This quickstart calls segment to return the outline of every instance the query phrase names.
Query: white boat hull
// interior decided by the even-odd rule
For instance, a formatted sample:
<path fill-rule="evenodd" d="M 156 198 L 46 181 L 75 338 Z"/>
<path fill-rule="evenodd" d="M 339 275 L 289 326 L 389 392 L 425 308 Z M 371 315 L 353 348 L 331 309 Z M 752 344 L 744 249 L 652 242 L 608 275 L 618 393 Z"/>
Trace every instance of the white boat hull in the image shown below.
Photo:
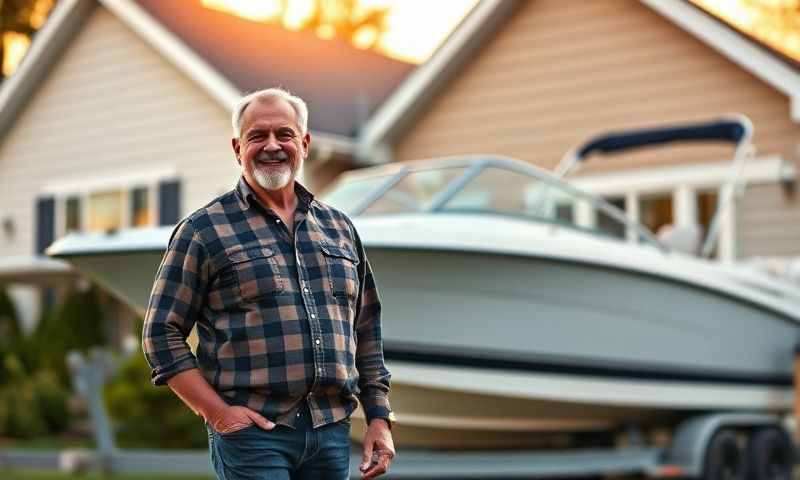
<path fill-rule="evenodd" d="M 611 242 L 580 243 L 580 248 L 601 249 L 603 255 L 580 254 L 552 229 L 493 228 L 472 217 L 467 227 L 493 237 L 492 248 L 478 248 L 471 245 L 487 245 L 487 239 L 463 236 L 442 216 L 410 224 L 401 220 L 392 229 L 363 220 L 358 223 L 382 297 L 384 351 L 392 376 L 392 402 L 399 420 L 394 432 L 398 445 L 467 448 L 532 446 L 566 431 L 611 431 L 628 424 L 668 425 L 691 413 L 720 410 L 786 412 L 792 408 L 793 351 L 798 338 L 798 322 L 778 298 L 774 302 L 756 289 L 746 288 L 718 274 L 708 263 Z M 143 312 L 161 254 L 159 247 L 134 251 L 70 256 L 71 262 Z M 511 231 L 534 247 L 523 248 L 493 231 Z M 362 438 L 357 418 L 353 438 Z"/>

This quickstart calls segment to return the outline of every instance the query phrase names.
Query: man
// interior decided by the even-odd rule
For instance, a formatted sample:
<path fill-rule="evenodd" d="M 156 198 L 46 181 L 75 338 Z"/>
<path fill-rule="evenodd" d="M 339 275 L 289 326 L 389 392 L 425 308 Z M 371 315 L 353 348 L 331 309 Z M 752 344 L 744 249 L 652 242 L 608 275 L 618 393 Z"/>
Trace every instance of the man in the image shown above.
<path fill-rule="evenodd" d="M 142 345 L 156 386 L 166 384 L 207 424 L 212 462 L 220 479 L 345 479 L 349 477 L 349 417 L 360 399 L 368 423 L 360 469 L 364 478 L 373 478 L 386 472 L 395 453 L 390 428 L 393 417 L 388 400 L 390 375 L 383 362 L 379 299 L 371 270 L 356 230 L 344 214 L 320 202 L 295 180 L 309 151 L 311 139 L 307 129 L 308 111 L 304 101 L 279 88 L 259 91 L 244 97 L 233 112 L 233 151 L 243 172 L 236 187 L 188 216 L 176 227 L 157 274 L 145 320 Z M 185 341 L 193 325 L 197 326 L 199 341 L 195 357 Z"/>

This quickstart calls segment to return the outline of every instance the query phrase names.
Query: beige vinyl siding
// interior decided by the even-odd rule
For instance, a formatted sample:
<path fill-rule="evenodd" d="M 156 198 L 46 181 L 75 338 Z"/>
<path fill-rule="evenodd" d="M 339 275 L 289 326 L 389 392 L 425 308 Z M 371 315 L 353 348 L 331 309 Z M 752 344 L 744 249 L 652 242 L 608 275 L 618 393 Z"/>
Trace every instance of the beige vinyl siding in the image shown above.
<path fill-rule="evenodd" d="M 182 214 L 188 213 L 234 185 L 238 176 L 238 168 L 230 148 L 229 113 L 104 8 L 98 7 L 32 99 L 0 146 L 0 218 L 10 214 L 17 226 L 13 241 L 0 235 L 3 255 L 30 254 L 34 249 L 35 223 L 34 208 L 35 199 L 46 185 L 105 179 L 157 170 L 175 170 L 182 182 Z"/>
<path fill-rule="evenodd" d="M 401 134 L 395 144 L 395 158 L 400 161 L 470 153 L 492 153 L 510 156 L 551 169 L 568 149 L 603 131 L 706 119 L 730 112 L 743 112 L 755 123 L 755 140 L 760 155 L 778 154 L 792 159 L 800 128 L 790 120 L 788 99 L 681 29 L 634 0 L 594 0 L 590 2 L 551 0 L 525 1 L 515 15 L 442 92 L 438 94 L 408 131 Z M 585 171 L 593 173 L 658 165 L 713 162 L 727 158 L 733 150 L 725 145 L 680 146 L 634 153 L 616 157 L 592 159 Z"/>
<path fill-rule="evenodd" d="M 737 209 L 737 233 L 739 258 L 746 258 L 754 256 L 800 256 L 800 193 L 796 189 L 788 189 L 779 184 L 749 185 Z"/>

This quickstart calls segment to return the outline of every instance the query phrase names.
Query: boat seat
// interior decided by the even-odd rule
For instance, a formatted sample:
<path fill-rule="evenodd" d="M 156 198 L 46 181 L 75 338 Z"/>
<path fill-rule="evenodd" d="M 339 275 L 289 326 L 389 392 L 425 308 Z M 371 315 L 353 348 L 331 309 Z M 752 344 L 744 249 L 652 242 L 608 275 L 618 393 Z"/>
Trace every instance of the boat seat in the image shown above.
<path fill-rule="evenodd" d="M 657 236 L 658 240 L 670 249 L 693 255 L 698 255 L 700 251 L 703 234 L 703 229 L 700 225 L 696 224 L 677 226 L 670 224 L 662 226 L 658 231 Z"/>

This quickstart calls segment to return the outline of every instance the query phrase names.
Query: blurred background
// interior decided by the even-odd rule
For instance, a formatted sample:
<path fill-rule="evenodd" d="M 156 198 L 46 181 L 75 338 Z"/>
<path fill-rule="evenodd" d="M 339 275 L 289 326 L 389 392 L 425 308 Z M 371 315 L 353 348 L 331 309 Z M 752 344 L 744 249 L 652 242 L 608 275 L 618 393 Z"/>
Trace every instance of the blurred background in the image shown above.
<path fill-rule="evenodd" d="M 707 120 L 731 113 L 745 114 L 754 124 L 753 153 L 738 175 L 744 194 L 736 196 L 719 222 L 711 263 L 748 266 L 790 289 L 800 286 L 800 211 L 795 184 L 800 142 L 800 0 L 527 0 L 0 0 L 2 83 L 0 93 L 0 473 L 3 478 L 73 478 L 59 470 L 110 437 L 117 448 L 175 450 L 206 449 L 207 437 L 197 418 L 166 388 L 152 388 L 140 344 L 142 308 L 61 260 L 44 255 L 48 246 L 70 234 L 101 235 L 169 226 L 235 185 L 240 171 L 230 151 L 230 109 L 242 93 L 280 84 L 309 102 L 312 148 L 300 180 L 314 192 L 329 192 L 343 172 L 377 166 L 403 165 L 416 160 L 481 154 L 510 157 L 549 172 L 555 169 L 566 152 L 599 133 Z M 668 226 L 696 226 L 708 233 L 729 181 L 730 146 L 713 143 L 628 152 L 581 167 L 569 184 L 617 208 L 628 219 L 656 233 Z M 71 350 L 109 366 L 96 388 L 78 381 L 66 358 Z M 447 177 L 414 181 L 404 191 L 422 206 L 444 187 Z M 612 237 L 630 239 L 629 226 L 597 213 L 589 227 Z M 347 206 L 364 197 L 367 191 L 357 187 L 329 196 Z M 92 412 L 91 391 L 101 391 L 106 427 Z M 505 185 L 503 178 L 489 181 L 494 189 Z M 373 214 L 397 208 L 376 206 Z"/>

